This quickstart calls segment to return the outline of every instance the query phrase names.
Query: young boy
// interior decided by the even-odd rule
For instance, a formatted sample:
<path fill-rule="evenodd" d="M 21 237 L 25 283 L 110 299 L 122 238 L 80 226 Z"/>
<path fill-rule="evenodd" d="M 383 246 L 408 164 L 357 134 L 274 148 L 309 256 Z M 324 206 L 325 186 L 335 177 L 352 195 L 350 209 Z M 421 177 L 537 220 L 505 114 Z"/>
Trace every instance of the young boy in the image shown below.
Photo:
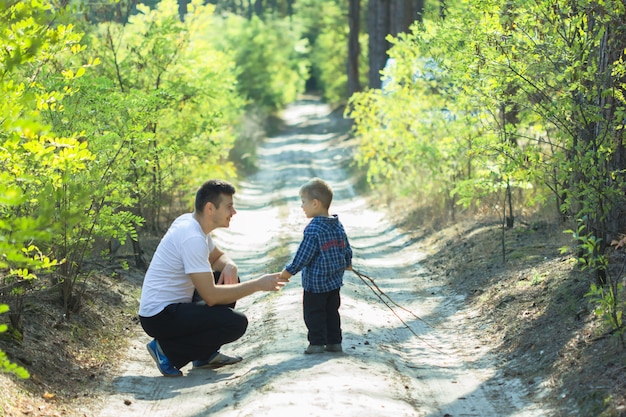
<path fill-rule="evenodd" d="M 344 270 L 351 269 L 352 251 L 345 231 L 337 215 L 329 215 L 329 209 L 333 196 L 332 188 L 324 181 L 315 177 L 300 188 L 300 194 L 303 210 L 307 218 L 313 218 L 304 230 L 304 237 L 293 260 L 281 273 L 280 278 L 287 280 L 302 270 L 302 285 L 304 289 L 303 304 L 304 320 L 308 330 L 309 347 L 303 352 L 307 354 L 330 352 L 342 352 L 342 337 L 339 310 L 340 302 L 340 288 L 343 284 Z"/>

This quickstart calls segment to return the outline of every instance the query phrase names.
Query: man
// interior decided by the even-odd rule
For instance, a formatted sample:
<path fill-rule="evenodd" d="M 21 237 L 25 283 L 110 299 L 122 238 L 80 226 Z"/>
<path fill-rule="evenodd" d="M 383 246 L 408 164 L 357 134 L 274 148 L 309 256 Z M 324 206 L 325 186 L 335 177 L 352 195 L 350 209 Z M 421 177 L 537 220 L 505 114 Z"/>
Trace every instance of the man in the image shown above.
<path fill-rule="evenodd" d="M 229 183 L 219 180 L 209 180 L 202 185 L 196 194 L 193 213 L 186 213 L 175 219 L 157 248 L 144 279 L 139 310 L 139 317 L 144 331 L 155 339 L 146 345 L 162 375 L 172 377 L 182 375 L 181 368 L 191 361 L 195 368 L 214 368 L 239 362 L 242 357 L 230 357 L 220 352 L 221 346 L 238 339 L 245 333 L 248 322 L 246 316 L 234 309 L 234 302 L 258 291 L 278 291 L 290 280 L 280 278 L 278 274 L 267 274 L 240 284 L 236 264 L 213 243 L 210 232 L 219 227 L 228 227 L 235 212 L 233 197 L 236 189 Z M 195 291 L 204 303 L 191 302 Z"/>

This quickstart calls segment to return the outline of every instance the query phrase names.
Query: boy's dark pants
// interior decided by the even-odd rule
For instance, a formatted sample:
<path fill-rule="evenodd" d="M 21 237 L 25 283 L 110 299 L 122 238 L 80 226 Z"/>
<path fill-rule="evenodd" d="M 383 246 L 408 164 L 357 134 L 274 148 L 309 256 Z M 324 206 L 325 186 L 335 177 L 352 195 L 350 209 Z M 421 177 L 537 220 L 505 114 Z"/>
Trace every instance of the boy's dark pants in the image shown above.
<path fill-rule="evenodd" d="M 234 310 L 234 304 L 213 306 L 193 302 L 172 304 L 153 317 L 140 317 L 140 321 L 145 332 L 156 339 L 167 357 L 175 367 L 180 368 L 193 360 L 205 360 L 220 349 L 222 345 L 237 340 L 245 333 L 248 323 L 246 316 L 239 312 Z M 220 273 L 215 273 L 217 281 Z"/>
<path fill-rule="evenodd" d="M 304 290 L 303 301 L 304 320 L 308 330 L 308 340 L 311 345 L 341 344 L 342 340 L 341 325 L 339 311 L 340 303 L 340 288 L 329 292 L 315 293 Z"/>

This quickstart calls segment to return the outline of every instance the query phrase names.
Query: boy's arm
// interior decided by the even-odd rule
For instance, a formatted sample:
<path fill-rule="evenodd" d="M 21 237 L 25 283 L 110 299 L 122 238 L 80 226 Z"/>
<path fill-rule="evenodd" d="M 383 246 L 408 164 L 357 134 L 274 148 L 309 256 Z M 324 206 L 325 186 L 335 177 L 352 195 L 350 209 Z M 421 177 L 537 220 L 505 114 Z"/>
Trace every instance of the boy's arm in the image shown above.
<path fill-rule="evenodd" d="M 280 274 L 279 277 L 281 279 L 289 280 L 293 275 L 290 273 L 285 269 L 283 269 Z"/>
<path fill-rule="evenodd" d="M 291 263 L 286 266 L 284 272 L 292 276 L 296 274 L 311 262 L 317 251 L 318 244 L 317 243 L 317 238 L 314 234 L 305 232 L 304 237 L 300 244 L 294 257 Z"/>

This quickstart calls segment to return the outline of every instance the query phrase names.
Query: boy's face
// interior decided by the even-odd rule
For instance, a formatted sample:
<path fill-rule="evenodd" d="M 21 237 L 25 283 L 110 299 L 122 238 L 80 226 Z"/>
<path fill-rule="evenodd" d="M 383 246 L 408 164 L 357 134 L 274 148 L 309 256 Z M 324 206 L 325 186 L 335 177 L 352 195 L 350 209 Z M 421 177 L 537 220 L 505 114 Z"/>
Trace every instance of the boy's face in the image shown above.
<path fill-rule="evenodd" d="M 301 194 L 301 199 L 302 203 L 301 206 L 307 218 L 311 218 L 316 216 L 319 210 L 320 202 L 316 199 L 312 199 L 305 194 Z"/>

